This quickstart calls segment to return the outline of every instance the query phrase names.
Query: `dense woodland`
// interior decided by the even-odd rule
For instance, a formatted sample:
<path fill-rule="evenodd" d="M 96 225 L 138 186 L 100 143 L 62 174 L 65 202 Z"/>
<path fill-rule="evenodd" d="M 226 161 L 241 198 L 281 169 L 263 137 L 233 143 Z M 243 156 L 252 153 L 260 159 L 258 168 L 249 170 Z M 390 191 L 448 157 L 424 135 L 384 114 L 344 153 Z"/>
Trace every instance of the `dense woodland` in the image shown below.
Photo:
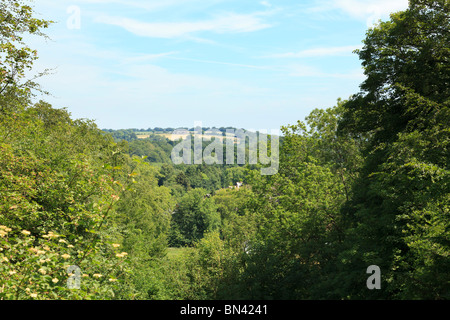
<path fill-rule="evenodd" d="M 24 76 L 38 56 L 22 39 L 31 35 L 45 37 L 45 29 L 53 22 L 36 18 L 27 1 L 2 0 L 0 7 L 0 299 L 419 299 L 450 299 L 450 293 L 450 25 L 448 0 L 410 0 L 409 8 L 368 30 L 361 50 L 356 50 L 367 77 L 359 91 L 346 99 L 338 99 L 335 107 L 313 110 L 305 120 L 294 119 L 282 129 L 278 174 L 261 176 L 258 165 L 173 165 L 170 155 L 175 143 L 159 133 L 170 132 L 173 128 L 103 130 L 90 120 L 72 118 L 68 110 L 37 99 L 42 92 L 37 79 L 29 80 Z M 381 289 L 369 290 L 366 284 L 369 265 L 378 265 L 381 271 Z M 138 138 L 139 131 L 153 131 L 147 138 Z"/>

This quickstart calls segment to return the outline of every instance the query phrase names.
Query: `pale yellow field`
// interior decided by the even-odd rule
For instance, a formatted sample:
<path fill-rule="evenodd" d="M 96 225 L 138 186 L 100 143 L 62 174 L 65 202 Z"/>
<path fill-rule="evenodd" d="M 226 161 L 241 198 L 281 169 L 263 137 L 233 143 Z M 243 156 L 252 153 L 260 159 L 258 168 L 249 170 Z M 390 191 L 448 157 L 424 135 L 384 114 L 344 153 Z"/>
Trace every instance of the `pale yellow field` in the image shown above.
<path fill-rule="evenodd" d="M 156 134 L 163 136 L 172 141 L 182 139 L 184 139 L 189 134 L 176 134 L 165 133 L 161 134 Z M 228 137 L 223 136 L 207 135 L 203 135 L 202 138 L 204 140 L 210 140 L 212 137 L 217 138 L 223 140 L 224 138 L 229 139 L 234 139 L 234 142 L 237 143 L 238 141 L 238 139 L 232 136 Z M 140 139 L 145 139 L 149 137 L 151 135 L 145 134 L 137 134 L 137 137 Z"/>

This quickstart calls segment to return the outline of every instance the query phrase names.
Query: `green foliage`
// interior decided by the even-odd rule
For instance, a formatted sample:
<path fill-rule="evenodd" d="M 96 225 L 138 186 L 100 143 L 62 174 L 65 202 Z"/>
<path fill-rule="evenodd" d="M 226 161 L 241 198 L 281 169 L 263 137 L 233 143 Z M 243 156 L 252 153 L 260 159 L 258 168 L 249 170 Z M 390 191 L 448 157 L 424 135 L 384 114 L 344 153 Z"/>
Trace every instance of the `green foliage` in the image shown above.
<path fill-rule="evenodd" d="M 355 198 L 347 204 L 344 214 L 348 223 L 347 239 L 340 257 L 344 263 L 340 278 L 350 287 L 359 288 L 346 294 L 356 298 L 444 299 L 449 297 L 448 257 L 450 250 L 448 243 L 448 218 L 449 122 L 449 31 L 449 1 L 411 1 L 408 10 L 392 15 L 390 20 L 368 31 L 364 47 L 359 54 L 368 77 L 361 87 L 363 91 L 346 103 L 344 116 L 339 131 L 354 135 L 369 134 L 368 146 L 361 176 L 354 184 Z M 372 264 L 378 264 L 383 272 L 384 291 L 369 294 L 360 284 L 363 280 L 352 271 Z"/>
<path fill-rule="evenodd" d="M 90 299 L 100 297 L 107 299 L 117 297 L 117 281 L 120 274 L 124 275 L 128 269 L 122 260 L 115 258 L 114 248 L 108 244 L 109 238 L 102 227 L 119 196 L 113 179 L 114 173 L 97 159 L 101 155 L 113 164 L 118 158 L 109 154 L 116 148 L 88 123 L 72 121 L 63 110 L 53 110 L 48 104 L 40 103 L 14 115 L 10 120 L 15 120 L 19 123 L 27 122 L 31 126 L 23 128 L 12 122 L 9 128 L 0 127 L 0 135 L 6 143 L 0 145 L 0 222 L 3 231 L 1 248 L 2 296 L 7 299 L 35 298 L 40 299 Z M 66 269 L 70 266 L 77 266 L 85 276 L 79 291 L 67 289 L 66 282 L 69 276 Z M 62 131 L 67 135 L 63 138 L 57 138 Z M 28 127 L 35 128 L 30 135 Z"/>
<path fill-rule="evenodd" d="M 119 201 L 111 218 L 108 223 L 110 229 L 115 231 L 116 240 L 127 254 L 130 269 L 133 270 L 128 279 L 129 283 L 136 291 L 136 298 L 148 299 L 158 297 L 161 293 L 159 282 L 155 281 L 155 273 L 159 265 L 159 260 L 165 257 L 168 243 L 168 235 L 172 212 L 175 204 L 168 188 L 158 186 L 158 169 L 152 166 L 138 158 L 132 158 L 124 166 L 128 166 L 129 176 L 133 181 L 128 190 Z"/>
<path fill-rule="evenodd" d="M 207 192 L 203 189 L 199 188 L 188 191 L 180 200 L 176 207 L 172 217 L 171 236 L 170 242 L 172 246 L 190 246 L 202 238 L 206 232 L 213 231 L 219 227 L 220 223 L 220 217 L 216 209 L 214 201 L 210 198 L 206 197 Z"/>
<path fill-rule="evenodd" d="M 37 19 L 33 17 L 33 8 L 26 3 L 30 1 L 14 0 L 5 0 L 0 3 L 0 56 L 2 57 L 0 61 L 0 94 L 9 98 L 9 103 L 16 94 L 22 95 L 29 94 L 31 89 L 39 89 L 39 86 L 31 80 L 22 81 L 25 77 L 25 73 L 32 68 L 33 63 L 37 58 L 37 52 L 29 47 L 24 41 L 24 35 L 30 35 L 45 36 L 42 31 L 50 25 L 52 21 L 41 19 Z M 0 111 L 4 112 L 8 108 L 8 104 L 2 103 L 0 106 Z"/>
<path fill-rule="evenodd" d="M 148 157 L 145 159 L 149 162 L 169 163 L 170 159 L 167 150 L 162 149 L 161 147 L 154 143 L 149 140 L 133 140 L 129 142 L 130 152 L 131 155 L 144 156 Z"/>
<path fill-rule="evenodd" d="M 35 299 L 39 300 L 50 299 L 97 299 L 101 297 L 105 299 L 111 299 L 116 297 L 115 292 L 119 275 L 127 270 L 123 260 L 115 256 L 112 247 L 97 246 L 87 260 L 83 261 L 84 253 L 81 249 L 83 245 L 83 238 L 72 235 L 65 237 L 51 231 L 46 234 L 38 234 L 34 235 L 28 230 L 19 230 L 0 225 L 0 272 L 2 280 L 0 295 L 1 299 Z M 79 271 L 80 283 L 79 289 L 71 289 L 67 284 L 74 271 L 68 268 L 75 263 Z"/>
<path fill-rule="evenodd" d="M 250 180 L 253 196 L 249 197 L 247 206 L 256 218 L 257 230 L 255 237 L 250 239 L 250 249 L 243 259 L 246 267 L 237 281 L 243 284 L 238 293 L 238 298 L 257 299 L 301 299 L 316 298 L 318 294 L 323 293 L 321 287 L 327 280 L 327 270 L 331 264 L 342 237 L 342 220 L 340 214 L 340 209 L 347 199 L 352 197 L 350 187 L 353 180 L 358 174 L 361 157 L 358 147 L 362 142 L 346 137 L 336 137 L 336 129 L 342 108 L 339 101 L 338 107 L 322 111 L 314 110 L 307 119 L 309 130 L 303 122 L 283 128 L 284 140 L 280 155 L 280 166 L 278 174 L 270 176 L 255 176 Z"/>
<path fill-rule="evenodd" d="M 123 140 L 130 142 L 137 139 L 137 135 L 135 134 L 134 130 L 130 129 L 126 129 L 128 130 L 116 130 L 108 131 L 109 133 L 113 138 L 116 142 Z"/>
<path fill-rule="evenodd" d="M 247 242 L 254 237 L 253 236 L 256 226 L 256 216 L 248 207 L 248 201 L 252 196 L 251 190 L 245 186 L 238 189 L 223 189 L 216 192 L 213 198 L 221 218 L 220 234 L 227 247 L 237 252 L 244 252 Z"/>
<path fill-rule="evenodd" d="M 33 9 L 22 1 L 11 1 L 0 3 L 0 291 L 1 299 L 450 299 L 450 196 L 449 31 L 449 1 L 410 0 L 409 9 L 391 15 L 391 19 L 368 30 L 362 49 L 358 51 L 367 78 L 361 85 L 361 91 L 331 108 L 313 110 L 305 120 L 283 127 L 279 171 L 273 175 L 260 175 L 260 165 L 226 164 L 173 165 L 170 156 L 175 143 L 162 134 L 172 132 L 172 128 L 101 130 L 90 120 L 73 120 L 67 110 L 55 108 L 44 101 L 33 103 L 31 91 L 40 87 L 23 77 L 38 55 L 23 42 L 25 34 L 45 36 L 42 32 L 52 22 L 33 18 Z M 372 264 L 381 267 L 382 290 L 368 290 L 366 268 Z M 146 139 L 138 139 L 136 132 L 148 134 Z M 74 278 L 79 280 L 79 288 L 72 288 Z M 203 140 L 202 150 L 211 142 Z M 235 144 L 235 164 L 238 148 Z"/>

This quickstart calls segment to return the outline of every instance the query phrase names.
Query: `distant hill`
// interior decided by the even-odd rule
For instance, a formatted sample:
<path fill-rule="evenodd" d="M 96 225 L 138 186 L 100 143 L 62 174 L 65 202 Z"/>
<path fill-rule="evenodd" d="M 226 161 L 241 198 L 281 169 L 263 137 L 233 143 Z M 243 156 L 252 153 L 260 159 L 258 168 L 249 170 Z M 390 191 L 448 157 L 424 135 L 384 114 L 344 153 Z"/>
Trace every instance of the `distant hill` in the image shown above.
<path fill-rule="evenodd" d="M 180 128 L 172 128 L 170 127 L 166 128 L 154 127 L 156 128 L 140 129 L 133 128 L 125 129 L 120 129 L 116 130 L 112 129 L 103 129 L 103 131 L 111 134 L 115 140 L 122 140 L 131 141 L 137 139 L 153 139 L 163 137 L 170 141 L 176 141 L 196 132 L 195 128 L 182 127 Z M 203 140 L 208 140 L 212 138 L 227 139 L 234 139 L 234 143 L 239 143 L 239 140 L 234 133 L 239 130 L 246 131 L 245 129 L 239 129 L 232 127 L 222 127 L 218 128 L 214 127 L 201 127 Z M 174 133 L 175 130 L 184 130 L 188 132 L 185 134 Z M 215 134 L 218 130 L 221 134 L 219 135 Z M 258 135 L 263 133 L 257 131 Z M 228 131 L 234 132 L 232 134 Z"/>

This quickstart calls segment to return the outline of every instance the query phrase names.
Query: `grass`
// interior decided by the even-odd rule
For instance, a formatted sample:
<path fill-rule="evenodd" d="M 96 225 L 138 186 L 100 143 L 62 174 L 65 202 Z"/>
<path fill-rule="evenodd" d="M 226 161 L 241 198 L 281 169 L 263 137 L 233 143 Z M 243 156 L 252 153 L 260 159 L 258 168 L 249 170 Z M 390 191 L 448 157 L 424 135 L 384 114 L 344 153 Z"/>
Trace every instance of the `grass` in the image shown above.
<path fill-rule="evenodd" d="M 183 247 L 169 247 L 167 250 L 167 258 L 170 259 L 176 259 L 180 258 L 185 254 L 189 252 L 193 248 Z"/>

